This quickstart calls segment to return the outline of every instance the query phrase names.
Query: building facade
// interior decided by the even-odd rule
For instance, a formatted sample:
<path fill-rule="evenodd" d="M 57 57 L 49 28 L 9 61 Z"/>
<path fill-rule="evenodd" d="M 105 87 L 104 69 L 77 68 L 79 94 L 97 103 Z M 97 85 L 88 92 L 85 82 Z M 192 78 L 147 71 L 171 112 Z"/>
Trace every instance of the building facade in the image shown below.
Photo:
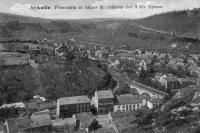
<path fill-rule="evenodd" d="M 116 112 L 121 111 L 119 112 L 128 111 L 139 110 L 141 107 L 146 105 L 146 100 L 143 96 L 139 95 L 134 95 L 134 96 L 131 94 L 126 94 L 117 96 L 116 95 L 117 103 L 115 106 L 114 104 L 114 112 Z"/>
<path fill-rule="evenodd" d="M 66 118 L 67 117 L 72 117 L 73 114 L 84 112 L 88 112 L 90 111 L 90 107 L 91 101 L 87 96 L 73 96 L 75 97 L 71 97 L 61 98 L 57 100 L 57 116 L 60 117 Z"/>
<path fill-rule="evenodd" d="M 94 101 L 95 106 L 97 109 L 99 114 L 108 114 L 109 112 L 113 112 L 114 110 L 114 98 L 113 94 L 111 90 L 107 90 L 103 91 L 97 91 L 95 92 Z"/>
<path fill-rule="evenodd" d="M 43 114 L 39 115 L 35 115 L 22 117 L 9 119 L 5 121 L 4 126 L 4 133 L 52 133 L 52 127 L 53 127 L 51 119 L 49 114 Z"/>

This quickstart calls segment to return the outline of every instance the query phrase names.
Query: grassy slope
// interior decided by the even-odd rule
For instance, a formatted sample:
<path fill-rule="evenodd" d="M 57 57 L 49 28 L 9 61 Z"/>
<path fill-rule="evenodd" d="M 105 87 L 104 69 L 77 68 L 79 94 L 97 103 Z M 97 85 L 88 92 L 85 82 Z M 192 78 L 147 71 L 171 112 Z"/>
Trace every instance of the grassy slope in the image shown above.
<path fill-rule="evenodd" d="M 199 36 L 198 30 L 199 28 L 200 17 L 197 15 L 192 16 L 188 16 L 187 12 L 185 11 L 179 11 L 177 12 L 173 12 L 157 15 L 142 19 L 138 20 L 137 19 L 137 24 L 138 23 L 147 27 L 149 27 L 157 29 L 172 32 L 170 31 L 175 31 L 177 34 L 189 36 L 195 36 L 195 37 Z"/>
<path fill-rule="evenodd" d="M 173 31 L 181 35 L 192 36 L 198 36 L 199 34 L 198 28 L 199 26 L 198 22 L 200 17 L 196 16 L 189 17 L 185 11 L 181 11 L 179 12 L 174 12 L 162 14 L 138 20 L 118 20 L 120 19 L 115 20 L 103 19 L 74 20 L 52 20 L 19 16 L 4 14 L 0 14 L 0 39 L 2 40 L 14 38 L 15 39 L 32 39 L 36 40 L 41 39 L 45 36 L 59 42 L 65 41 L 72 37 L 78 40 L 93 42 L 99 43 L 111 46 L 118 46 L 123 43 L 127 43 L 135 48 L 142 48 L 140 47 L 150 48 L 151 43 L 154 48 L 162 48 L 167 46 L 172 42 L 166 41 L 161 41 L 150 39 L 135 38 L 128 35 L 130 31 L 134 33 L 139 33 L 139 29 L 134 26 L 135 23 L 160 30 Z M 19 20 L 20 24 L 14 27 L 9 25 L 9 21 L 10 22 L 14 20 Z"/>

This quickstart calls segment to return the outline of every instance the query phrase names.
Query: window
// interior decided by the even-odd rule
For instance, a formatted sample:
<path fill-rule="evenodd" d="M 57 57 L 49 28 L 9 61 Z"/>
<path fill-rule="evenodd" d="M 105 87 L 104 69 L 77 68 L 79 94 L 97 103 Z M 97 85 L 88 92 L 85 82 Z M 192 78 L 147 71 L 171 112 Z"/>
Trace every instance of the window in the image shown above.
<path fill-rule="evenodd" d="M 120 109 L 120 106 L 118 106 L 118 109 Z"/>
<path fill-rule="evenodd" d="M 123 108 L 125 108 L 125 105 L 123 105 Z"/>
<path fill-rule="evenodd" d="M 129 105 L 129 109 L 133 108 L 132 107 L 132 105 Z"/>

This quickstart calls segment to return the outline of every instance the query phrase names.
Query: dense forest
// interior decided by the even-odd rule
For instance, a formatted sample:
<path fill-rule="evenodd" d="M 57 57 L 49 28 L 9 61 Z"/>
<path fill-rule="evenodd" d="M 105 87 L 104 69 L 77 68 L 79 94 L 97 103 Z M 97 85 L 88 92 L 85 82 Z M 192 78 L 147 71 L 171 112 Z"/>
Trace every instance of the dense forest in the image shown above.
<path fill-rule="evenodd" d="M 0 104 L 4 103 L 8 103 L 20 101 L 27 101 L 35 95 L 40 95 L 52 100 L 56 100 L 57 98 L 76 95 L 87 95 L 92 96 L 95 91 L 96 90 L 110 88 L 114 87 L 114 82 L 111 76 L 107 71 L 106 67 L 100 63 L 95 61 L 88 60 L 87 58 L 73 58 L 73 60 L 68 60 L 63 64 L 56 63 L 56 59 L 45 56 L 40 59 L 42 61 L 38 63 L 38 68 L 33 68 L 29 65 L 21 66 L 13 66 L 9 67 L 1 68 L 0 73 Z"/>

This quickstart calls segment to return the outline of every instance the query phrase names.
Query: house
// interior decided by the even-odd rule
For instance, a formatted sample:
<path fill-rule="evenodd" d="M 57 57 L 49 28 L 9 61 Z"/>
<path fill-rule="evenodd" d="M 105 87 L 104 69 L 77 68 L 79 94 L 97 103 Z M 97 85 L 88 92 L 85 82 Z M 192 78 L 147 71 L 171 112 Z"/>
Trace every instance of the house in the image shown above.
<path fill-rule="evenodd" d="M 199 75 L 200 77 L 200 67 L 195 67 L 191 66 L 187 69 L 189 70 L 191 74 Z"/>
<path fill-rule="evenodd" d="M 18 117 L 19 116 L 27 111 L 26 109 L 26 105 L 23 103 L 20 102 L 18 103 L 4 104 L 0 106 L 0 121 L 3 120 L 7 119 L 8 118 Z"/>
<path fill-rule="evenodd" d="M 117 103 L 114 106 L 114 112 L 121 111 L 121 112 L 126 111 L 139 110 L 142 106 L 146 105 L 146 100 L 143 96 L 139 95 L 126 94 L 122 95 L 116 96 Z"/>
<path fill-rule="evenodd" d="M 104 58 L 103 57 L 103 51 L 101 50 L 96 50 L 95 53 L 95 57 L 99 58 L 100 59 Z"/>
<path fill-rule="evenodd" d="M 113 125 L 115 125 L 116 129 L 120 132 L 122 132 L 122 130 L 127 128 L 130 127 L 136 127 L 137 125 L 135 123 L 136 119 L 137 120 L 136 116 L 138 115 L 138 112 L 134 111 L 128 111 L 126 112 L 113 112 L 108 114 L 108 119 L 110 124 L 111 123 Z"/>
<path fill-rule="evenodd" d="M 158 98 L 154 97 L 156 98 L 152 98 L 151 100 L 147 101 L 147 106 L 149 109 L 156 108 L 162 104 L 162 99 Z"/>
<path fill-rule="evenodd" d="M 95 53 L 95 57 L 99 59 L 107 59 L 109 56 L 109 52 L 106 50 L 96 50 Z"/>
<path fill-rule="evenodd" d="M 132 127 L 132 128 L 137 127 L 137 124 L 135 122 L 137 119 L 135 115 L 130 115 L 132 116 L 126 116 L 119 119 L 114 120 L 113 122 L 116 126 L 116 128 L 117 128 L 119 132 L 125 132 L 122 130 Z"/>
<path fill-rule="evenodd" d="M 164 74 L 160 72 L 156 72 L 154 75 L 155 79 L 160 80 L 160 79 L 163 75 Z"/>
<path fill-rule="evenodd" d="M 154 63 L 151 67 L 154 72 L 160 72 L 162 68 L 162 64 L 158 61 L 154 62 Z"/>
<path fill-rule="evenodd" d="M 144 68 L 142 69 L 147 70 L 147 65 L 145 61 L 143 59 L 139 64 L 138 70 L 142 70 L 140 69 Z"/>
<path fill-rule="evenodd" d="M 111 66 L 116 66 L 120 64 L 120 61 L 118 59 L 114 58 L 111 58 L 108 60 Z"/>
<path fill-rule="evenodd" d="M 182 88 L 192 85 L 195 85 L 196 83 L 196 79 L 194 78 L 180 78 L 178 79 L 180 83 Z"/>
<path fill-rule="evenodd" d="M 40 115 L 35 115 L 23 117 L 9 119 L 5 121 L 4 126 L 4 133 L 52 133 L 52 123 L 50 117 L 51 116 L 47 114 L 44 114 Z"/>
<path fill-rule="evenodd" d="M 170 59 L 168 64 L 177 65 L 184 66 L 185 63 L 183 62 L 184 60 L 180 58 L 172 58 Z"/>
<path fill-rule="evenodd" d="M 76 127 L 80 127 L 78 128 L 83 129 L 87 131 L 88 132 L 90 132 L 96 130 L 98 127 L 98 122 L 92 114 L 91 112 L 81 112 L 83 113 L 74 114 L 73 117 L 74 121 L 76 121 Z"/>
<path fill-rule="evenodd" d="M 160 80 L 161 86 L 162 86 L 166 89 L 177 89 L 181 87 L 181 85 L 177 77 L 173 76 L 169 76 L 163 75 Z"/>
<path fill-rule="evenodd" d="M 95 50 L 101 50 L 101 46 L 98 44 L 99 45 L 95 45 Z"/>
<path fill-rule="evenodd" d="M 31 52 L 36 51 L 41 51 L 41 46 L 38 44 L 29 44 L 29 51 L 33 51 Z"/>
<path fill-rule="evenodd" d="M 63 44 L 62 42 L 60 45 L 59 43 L 57 47 L 55 47 L 54 51 L 55 49 L 55 55 L 57 55 L 61 57 L 62 55 L 63 57 L 65 52 L 70 50 L 70 47 L 65 43 Z"/>
<path fill-rule="evenodd" d="M 114 110 L 114 98 L 113 94 L 111 90 L 105 90 L 103 91 L 96 91 L 95 93 L 94 100 L 94 104 L 97 109 L 100 115 L 101 114 L 106 114 L 110 112 L 113 112 Z"/>
<path fill-rule="evenodd" d="M 30 102 L 26 103 L 27 110 L 29 110 L 31 112 L 35 112 L 39 111 L 39 107 L 38 103 L 34 102 Z"/>
<path fill-rule="evenodd" d="M 142 56 L 141 54 L 140 60 L 144 60 L 146 64 L 150 64 L 152 59 L 152 57 L 145 54 L 143 54 Z"/>
<path fill-rule="evenodd" d="M 90 107 L 91 101 L 87 96 L 72 96 L 74 97 L 69 97 L 61 98 L 57 100 L 57 116 L 60 117 L 64 117 L 64 118 L 68 117 L 72 117 L 73 114 L 84 112 L 88 112 L 90 111 Z"/>
<path fill-rule="evenodd" d="M 119 54 L 118 54 L 115 56 L 121 60 L 124 60 L 131 61 L 135 60 L 135 55 L 128 53 L 121 53 Z"/>
<path fill-rule="evenodd" d="M 109 57 L 113 57 L 117 54 L 114 52 L 110 52 L 109 55 Z"/>
<path fill-rule="evenodd" d="M 140 49 L 138 49 L 134 51 L 135 55 L 139 57 L 140 57 L 142 53 Z"/>

